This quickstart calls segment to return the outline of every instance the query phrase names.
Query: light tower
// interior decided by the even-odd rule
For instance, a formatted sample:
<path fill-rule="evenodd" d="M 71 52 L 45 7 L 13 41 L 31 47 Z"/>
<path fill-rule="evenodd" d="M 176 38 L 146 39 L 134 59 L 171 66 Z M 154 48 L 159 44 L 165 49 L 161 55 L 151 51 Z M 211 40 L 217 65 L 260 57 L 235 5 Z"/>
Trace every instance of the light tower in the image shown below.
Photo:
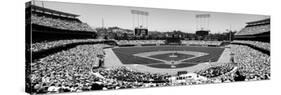
<path fill-rule="evenodd" d="M 196 20 L 196 36 L 197 34 L 200 38 L 200 39 L 205 37 L 205 36 L 209 34 L 210 30 L 209 26 L 210 20 L 211 15 L 209 14 L 198 14 L 195 16 Z"/>
<path fill-rule="evenodd" d="M 148 20 L 149 12 L 145 11 L 137 10 L 131 10 L 132 18 L 132 27 L 134 30 L 135 35 L 139 36 L 148 35 Z"/>

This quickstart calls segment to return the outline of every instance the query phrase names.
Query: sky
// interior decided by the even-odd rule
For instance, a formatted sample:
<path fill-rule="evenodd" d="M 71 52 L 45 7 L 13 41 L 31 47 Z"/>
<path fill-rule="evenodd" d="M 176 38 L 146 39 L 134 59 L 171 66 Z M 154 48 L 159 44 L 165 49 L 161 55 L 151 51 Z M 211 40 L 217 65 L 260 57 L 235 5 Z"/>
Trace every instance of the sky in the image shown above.
<path fill-rule="evenodd" d="M 36 1 L 34 5 L 40 6 L 45 5 L 43 7 L 74 14 L 80 15 L 78 18 L 83 22 L 87 23 L 93 28 L 102 27 L 102 21 L 105 27 L 111 27 L 115 26 L 127 29 L 134 29 L 133 27 L 137 25 L 138 20 L 137 19 L 137 15 L 132 15 L 130 10 L 139 10 L 148 12 L 149 16 L 143 18 L 139 17 L 139 24 L 143 23 L 147 27 L 149 31 L 156 31 L 165 32 L 169 31 L 178 30 L 188 33 L 195 33 L 195 31 L 199 29 L 198 25 L 204 27 L 211 31 L 211 33 L 219 33 L 226 32 L 227 29 L 236 30 L 238 31 L 245 27 L 246 23 L 247 22 L 259 20 L 271 17 L 270 16 L 264 15 L 242 14 L 227 13 L 209 12 L 199 11 L 181 10 L 167 9 L 145 8 L 136 7 L 120 6 L 116 6 L 102 5 L 90 4 L 68 3 L 61 2 L 45 1 L 43 3 L 40 1 Z M 195 16 L 199 14 L 210 14 L 209 18 L 204 20 L 202 19 L 197 19 Z"/>

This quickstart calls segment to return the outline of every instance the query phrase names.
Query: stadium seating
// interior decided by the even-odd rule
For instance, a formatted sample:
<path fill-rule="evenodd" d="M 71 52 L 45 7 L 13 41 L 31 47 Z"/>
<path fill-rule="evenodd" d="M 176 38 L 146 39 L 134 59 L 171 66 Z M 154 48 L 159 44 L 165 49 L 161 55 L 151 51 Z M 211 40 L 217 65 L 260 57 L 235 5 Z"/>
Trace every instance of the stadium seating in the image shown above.
<path fill-rule="evenodd" d="M 184 40 L 183 39 L 182 44 L 191 45 L 196 45 L 205 46 L 212 45 L 217 46 L 221 45 L 222 42 L 220 41 L 200 41 L 190 40 L 188 41 Z"/>
<path fill-rule="evenodd" d="M 47 26 L 53 28 L 68 30 L 81 31 L 94 31 L 88 24 L 76 21 L 77 20 L 67 20 L 56 18 L 49 17 L 45 15 L 42 16 L 40 15 L 33 14 L 31 17 L 31 23 L 34 24 L 45 26 Z"/>
<path fill-rule="evenodd" d="M 91 67 L 98 65 L 98 59 L 97 55 L 104 55 L 102 48 L 106 45 L 99 44 L 95 45 L 82 45 L 72 49 L 66 51 L 62 51 L 50 56 L 43 58 L 38 61 L 31 64 L 32 68 L 31 71 L 30 80 L 32 84 L 32 89 L 34 93 L 46 93 L 69 92 L 75 92 L 93 90 L 98 90 L 97 86 L 103 89 L 119 89 L 126 88 L 147 87 L 151 87 L 151 85 L 144 85 L 152 82 L 157 84 L 157 86 L 167 85 L 168 83 L 166 78 L 168 75 L 153 74 L 137 72 L 129 69 L 125 67 L 119 67 L 108 69 L 92 69 Z"/>
<path fill-rule="evenodd" d="M 260 52 L 247 46 L 239 45 L 230 45 L 231 49 L 231 52 L 234 53 L 234 57 L 237 69 L 235 72 L 231 73 L 225 73 L 231 69 L 226 69 L 232 67 L 229 65 L 222 65 L 217 67 L 213 67 L 199 72 L 197 73 L 203 76 L 209 77 L 210 80 L 215 83 L 229 82 L 240 81 L 262 80 L 266 80 L 270 79 L 270 56 Z"/>
<path fill-rule="evenodd" d="M 232 53 L 233 51 L 235 55 L 234 56 L 236 63 L 238 63 L 238 67 L 239 67 L 238 71 L 245 76 L 246 76 L 246 80 L 260 80 L 269 79 L 270 77 L 270 56 L 262 53 L 249 47 L 240 45 L 231 45 L 232 49 L 231 47 Z"/>
<path fill-rule="evenodd" d="M 104 41 L 104 39 L 74 39 L 70 40 L 60 40 L 56 41 L 44 42 L 32 43 L 31 46 L 31 51 L 33 52 L 37 52 L 43 50 L 44 50 L 55 47 L 69 44 L 73 43 L 86 42 L 97 42 Z"/>
<path fill-rule="evenodd" d="M 270 25 L 259 25 L 261 26 L 257 26 L 247 27 L 243 28 L 241 31 L 236 34 L 237 35 L 251 35 L 258 34 L 270 31 Z"/>
<path fill-rule="evenodd" d="M 156 44 L 154 45 L 159 44 L 164 44 L 164 40 L 121 40 L 116 42 L 118 43 L 116 44 L 123 45 L 139 45 L 152 44 Z"/>
<path fill-rule="evenodd" d="M 238 43 L 249 44 L 257 47 L 260 48 L 270 51 L 270 43 L 265 42 L 253 41 L 237 40 L 232 41 L 235 43 Z"/>

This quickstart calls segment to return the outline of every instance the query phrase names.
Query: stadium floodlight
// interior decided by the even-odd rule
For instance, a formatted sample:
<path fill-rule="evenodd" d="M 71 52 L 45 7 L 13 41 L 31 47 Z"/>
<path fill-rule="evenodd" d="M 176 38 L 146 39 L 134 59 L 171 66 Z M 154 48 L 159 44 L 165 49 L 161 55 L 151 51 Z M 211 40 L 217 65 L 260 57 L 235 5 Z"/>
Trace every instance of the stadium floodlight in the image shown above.
<path fill-rule="evenodd" d="M 148 26 L 148 20 L 149 12 L 145 11 L 137 10 L 132 10 L 130 11 L 132 15 L 132 24 L 133 28 L 140 28 L 140 26 L 144 26 L 147 30 Z"/>
<path fill-rule="evenodd" d="M 135 10 L 131 10 L 131 14 L 135 14 L 140 15 L 149 16 L 149 13 L 146 11 Z"/>
<path fill-rule="evenodd" d="M 209 14 L 197 14 L 196 16 L 195 14 L 196 22 L 196 28 L 197 32 L 199 30 L 209 30 L 209 26 L 210 20 L 211 15 Z"/>
<path fill-rule="evenodd" d="M 196 18 L 208 18 L 212 15 L 208 14 L 198 14 L 197 13 Z"/>

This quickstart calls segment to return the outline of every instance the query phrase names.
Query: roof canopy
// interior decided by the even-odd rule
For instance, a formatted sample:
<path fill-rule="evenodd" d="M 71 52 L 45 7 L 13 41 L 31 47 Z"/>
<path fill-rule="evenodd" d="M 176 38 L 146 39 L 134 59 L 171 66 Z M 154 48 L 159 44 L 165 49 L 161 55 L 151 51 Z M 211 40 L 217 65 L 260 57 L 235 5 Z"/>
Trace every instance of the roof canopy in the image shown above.
<path fill-rule="evenodd" d="M 256 21 L 247 22 L 246 24 L 250 25 L 264 23 L 270 23 L 270 18 L 265 18 L 267 19 L 264 19 Z"/>
<path fill-rule="evenodd" d="M 34 5 L 31 5 L 31 8 L 37 10 L 39 10 L 43 12 L 47 12 L 55 14 L 63 15 L 69 17 L 70 16 L 71 17 L 75 17 L 80 16 L 75 14 L 69 13 L 64 12 L 51 9 L 38 6 Z"/>

